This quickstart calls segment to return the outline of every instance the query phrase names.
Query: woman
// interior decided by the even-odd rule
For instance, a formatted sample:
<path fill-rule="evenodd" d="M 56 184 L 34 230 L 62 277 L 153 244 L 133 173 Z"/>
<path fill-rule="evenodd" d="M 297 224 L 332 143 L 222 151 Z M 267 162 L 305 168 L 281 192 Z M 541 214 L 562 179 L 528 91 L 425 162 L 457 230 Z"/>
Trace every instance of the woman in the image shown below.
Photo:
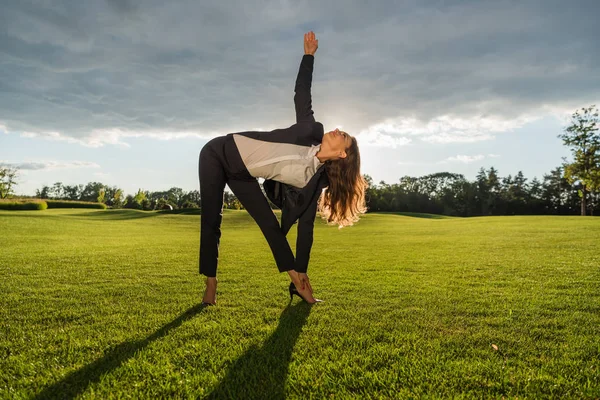
<path fill-rule="evenodd" d="M 324 134 L 323 126 L 314 120 L 311 101 L 311 89 L 314 54 L 319 46 L 312 31 L 304 35 L 304 52 L 296 82 L 294 99 L 297 123 L 288 128 L 265 132 L 256 131 L 233 133 L 210 140 L 200 151 L 199 172 L 202 208 L 199 270 L 207 278 L 203 304 L 216 305 L 217 269 L 224 188 L 226 183 L 247 211 L 258 224 L 270 247 L 280 272 L 286 271 L 290 277 L 290 297 L 296 294 L 309 303 L 320 301 L 314 298 L 307 270 L 313 239 L 313 229 L 317 208 L 328 222 L 343 227 L 358 221 L 360 214 L 366 212 L 365 199 L 366 182 L 360 174 L 360 157 L 356 139 L 345 132 L 335 129 Z M 295 258 L 285 235 L 297 220 L 298 232 Z M 257 181 L 259 177 L 265 178 L 263 185 L 268 198 L 282 210 L 281 227 Z"/>

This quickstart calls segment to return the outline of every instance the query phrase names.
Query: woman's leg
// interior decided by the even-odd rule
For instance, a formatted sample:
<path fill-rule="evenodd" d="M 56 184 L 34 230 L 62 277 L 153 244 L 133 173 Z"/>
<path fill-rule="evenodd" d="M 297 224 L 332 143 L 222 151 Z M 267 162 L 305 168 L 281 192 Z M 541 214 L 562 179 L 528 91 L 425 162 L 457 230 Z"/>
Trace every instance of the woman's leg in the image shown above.
<path fill-rule="evenodd" d="M 218 263 L 219 245 L 221 234 L 220 228 L 222 220 L 223 198 L 226 181 L 226 176 L 222 165 L 217 155 L 211 147 L 211 141 L 203 147 L 200 153 L 199 169 L 200 191 L 202 213 L 201 211 L 200 248 L 199 267 L 200 273 L 209 277 L 215 277 Z"/>
<path fill-rule="evenodd" d="M 226 175 L 219 158 L 212 148 L 214 142 L 210 141 L 200 151 L 199 170 L 200 192 L 202 207 L 201 215 L 199 269 L 200 274 L 207 276 L 207 284 L 203 302 L 214 304 L 216 300 L 216 278 L 221 230 L 224 188 L 226 183 Z"/>
<path fill-rule="evenodd" d="M 290 278 L 303 298 L 310 303 L 317 302 L 308 288 L 302 289 L 299 278 L 298 273 L 294 270 L 295 260 L 293 253 L 287 240 L 281 229 L 276 217 L 270 207 L 266 198 L 263 194 L 257 181 L 253 180 L 249 181 L 229 180 L 227 183 L 244 207 L 258 224 L 270 247 L 280 272 L 287 271 Z"/>
<path fill-rule="evenodd" d="M 293 253 L 287 240 L 281 229 L 277 219 L 269 205 L 267 200 L 261 190 L 257 179 L 247 181 L 230 179 L 227 184 L 244 207 L 257 223 L 268 243 L 275 259 L 278 268 L 280 272 L 293 270 L 295 265 L 295 259 Z"/>

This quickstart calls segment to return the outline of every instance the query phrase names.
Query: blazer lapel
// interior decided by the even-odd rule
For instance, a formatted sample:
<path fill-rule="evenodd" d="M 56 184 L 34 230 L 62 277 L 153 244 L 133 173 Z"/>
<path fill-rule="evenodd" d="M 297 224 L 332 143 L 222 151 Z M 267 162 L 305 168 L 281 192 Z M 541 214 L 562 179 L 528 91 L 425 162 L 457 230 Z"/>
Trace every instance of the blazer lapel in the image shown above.
<path fill-rule="evenodd" d="M 281 228 L 284 234 L 287 234 L 293 224 L 303 213 L 311 202 L 314 196 L 319 196 L 321 189 L 327 185 L 327 177 L 324 165 L 319 168 L 305 187 L 301 189 L 296 189 L 288 185 L 286 189 L 284 189 L 284 199 L 282 211 Z"/>

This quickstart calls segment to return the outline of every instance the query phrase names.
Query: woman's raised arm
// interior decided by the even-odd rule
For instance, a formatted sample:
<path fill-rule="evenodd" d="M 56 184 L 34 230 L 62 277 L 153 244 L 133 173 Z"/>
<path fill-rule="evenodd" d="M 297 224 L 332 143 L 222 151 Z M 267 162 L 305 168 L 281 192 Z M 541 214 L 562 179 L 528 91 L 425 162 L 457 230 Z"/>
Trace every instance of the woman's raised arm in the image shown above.
<path fill-rule="evenodd" d="M 314 55 L 318 48 L 318 40 L 315 39 L 315 35 L 314 32 L 310 31 L 304 35 L 304 48 L 305 54 L 310 55 Z"/>
<path fill-rule="evenodd" d="M 305 54 L 302 59 L 297 78 L 295 88 L 295 94 L 294 99 L 296 114 L 296 122 L 315 122 L 312 109 L 311 89 L 314 60 L 314 55 L 318 48 L 318 40 L 316 40 L 314 32 L 310 31 L 304 35 L 304 50 Z"/>

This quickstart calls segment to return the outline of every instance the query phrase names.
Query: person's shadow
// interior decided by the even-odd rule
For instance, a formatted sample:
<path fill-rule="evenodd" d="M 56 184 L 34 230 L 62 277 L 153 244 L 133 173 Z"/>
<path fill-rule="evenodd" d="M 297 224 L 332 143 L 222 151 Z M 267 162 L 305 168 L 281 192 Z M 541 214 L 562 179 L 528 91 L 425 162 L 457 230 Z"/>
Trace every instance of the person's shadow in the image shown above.
<path fill-rule="evenodd" d="M 289 306 L 283 311 L 276 329 L 268 338 L 261 347 L 255 345 L 249 348 L 242 356 L 237 359 L 229 369 L 225 377 L 212 392 L 205 399 L 285 399 L 285 384 L 293 349 L 311 310 L 311 305 L 303 301 L 293 306 Z"/>
<path fill-rule="evenodd" d="M 70 399 L 76 397 L 85 391 L 90 384 L 97 382 L 106 374 L 119 367 L 138 352 L 142 350 L 152 342 L 166 335 L 173 329 L 178 327 L 185 321 L 190 319 L 202 311 L 207 305 L 199 304 L 188 309 L 175 319 L 144 339 L 136 341 L 130 341 L 122 343 L 108 351 L 103 357 L 73 372 L 54 384 L 45 388 L 33 398 L 37 400 L 53 398 Z"/>

